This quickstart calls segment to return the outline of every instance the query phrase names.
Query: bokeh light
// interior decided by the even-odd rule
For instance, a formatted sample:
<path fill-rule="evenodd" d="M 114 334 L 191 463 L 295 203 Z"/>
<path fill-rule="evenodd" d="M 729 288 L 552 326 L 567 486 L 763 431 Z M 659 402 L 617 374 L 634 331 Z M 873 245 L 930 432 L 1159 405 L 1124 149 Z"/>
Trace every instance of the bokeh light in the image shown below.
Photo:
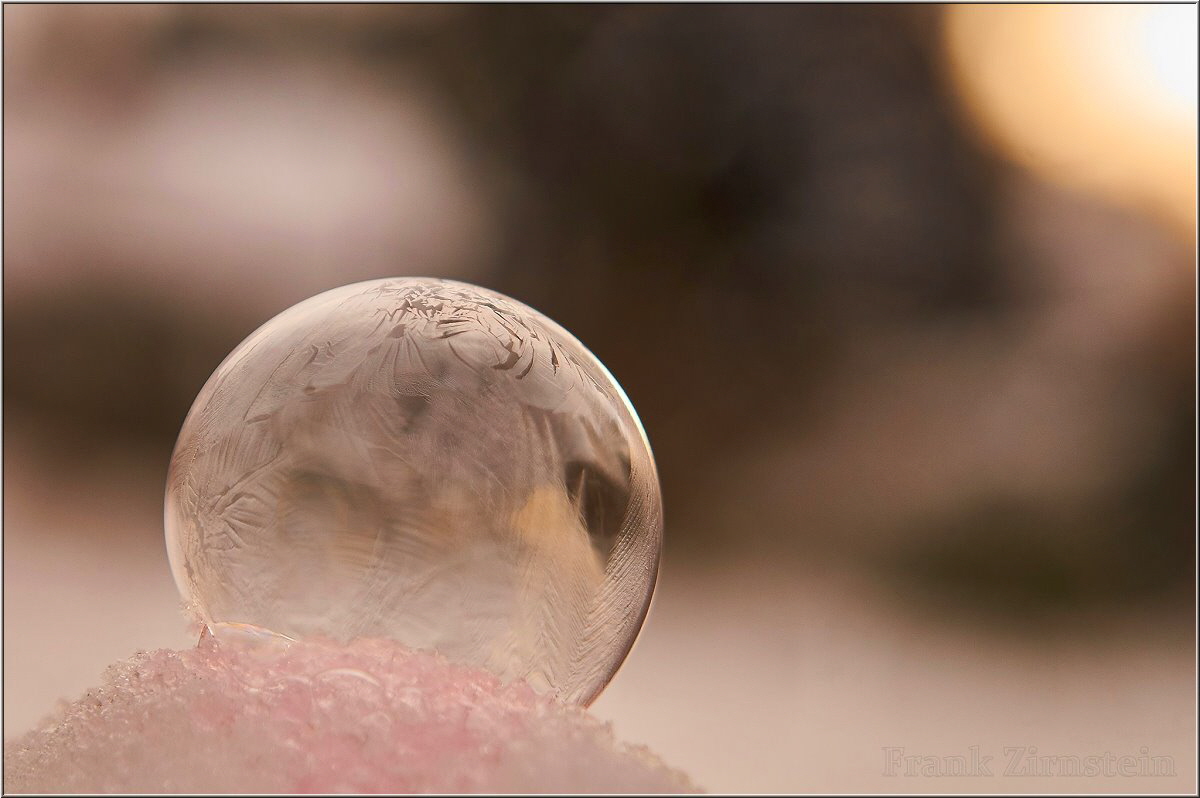
<path fill-rule="evenodd" d="M 1193 5 L 1052 5 L 955 5 L 945 9 L 946 48 L 953 65 L 953 76 L 968 108 L 985 135 L 1009 158 L 1066 187 L 1087 191 L 1110 201 L 1147 208 L 1189 231 L 1193 222 L 1196 166 L 1197 8 Z"/>

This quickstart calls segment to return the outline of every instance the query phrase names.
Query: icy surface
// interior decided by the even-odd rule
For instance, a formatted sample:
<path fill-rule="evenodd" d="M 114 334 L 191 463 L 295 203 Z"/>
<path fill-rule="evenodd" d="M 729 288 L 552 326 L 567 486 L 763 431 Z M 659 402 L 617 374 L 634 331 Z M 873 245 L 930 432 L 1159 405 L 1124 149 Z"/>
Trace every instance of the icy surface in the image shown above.
<path fill-rule="evenodd" d="M 388 638 L 517 680 L 569 702 L 588 704 L 623 661 L 645 617 L 657 572 L 662 526 L 661 501 L 653 457 L 633 409 L 608 371 L 575 338 L 541 313 L 497 293 L 454 281 L 398 277 L 345 286 L 311 298 L 267 322 L 223 361 L 197 398 L 179 436 L 169 475 L 165 519 L 173 574 L 185 598 L 205 624 L 249 624 L 296 638 Z"/>
<path fill-rule="evenodd" d="M 349 646 L 315 641 L 290 644 L 235 635 L 218 641 L 208 636 L 193 650 L 144 653 L 109 668 L 102 686 L 60 709 L 37 729 L 5 747 L 5 792 L 653 792 L 695 791 L 684 775 L 668 768 L 646 749 L 618 744 L 609 728 L 580 708 L 559 703 L 520 684 L 504 685 L 488 671 L 451 664 L 437 655 L 411 651 L 389 641 L 361 640 Z"/>

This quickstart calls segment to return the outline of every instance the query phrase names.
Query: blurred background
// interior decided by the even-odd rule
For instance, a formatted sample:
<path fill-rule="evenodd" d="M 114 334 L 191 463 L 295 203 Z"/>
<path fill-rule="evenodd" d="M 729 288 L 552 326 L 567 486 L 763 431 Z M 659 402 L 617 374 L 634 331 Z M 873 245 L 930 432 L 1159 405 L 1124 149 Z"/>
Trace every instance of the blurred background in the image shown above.
<path fill-rule="evenodd" d="M 192 644 L 162 546 L 161 502 L 169 454 L 190 402 L 225 354 L 268 317 L 313 294 L 349 282 L 391 275 L 432 275 L 477 282 L 535 306 L 575 333 L 617 376 L 639 412 L 657 456 L 668 517 L 663 571 L 652 615 L 625 667 L 593 708 L 623 739 L 647 744 L 706 788 L 721 791 L 1194 791 L 1196 6 L 732 6 L 182 5 L 4 6 L 4 737 L 10 739 L 99 680 L 103 667 L 140 649 Z M 1172 756 L 1175 777 L 933 779 L 884 776 L 885 746 L 914 755 L 962 755 L 972 745 L 1002 761 L 1003 746 L 1036 746 L 1042 754 Z"/>

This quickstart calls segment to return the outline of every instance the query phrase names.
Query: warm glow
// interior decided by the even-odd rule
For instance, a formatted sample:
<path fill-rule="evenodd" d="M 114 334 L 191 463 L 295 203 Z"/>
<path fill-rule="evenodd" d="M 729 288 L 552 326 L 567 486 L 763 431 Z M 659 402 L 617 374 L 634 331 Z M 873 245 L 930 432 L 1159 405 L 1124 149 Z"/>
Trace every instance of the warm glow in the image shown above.
<path fill-rule="evenodd" d="M 1109 200 L 1153 209 L 1192 231 L 1194 223 L 1197 91 L 1197 7 L 1192 5 L 971 5 L 946 8 L 946 45 L 965 102 L 989 137 L 1006 156 L 1054 181 L 1098 194 Z"/>

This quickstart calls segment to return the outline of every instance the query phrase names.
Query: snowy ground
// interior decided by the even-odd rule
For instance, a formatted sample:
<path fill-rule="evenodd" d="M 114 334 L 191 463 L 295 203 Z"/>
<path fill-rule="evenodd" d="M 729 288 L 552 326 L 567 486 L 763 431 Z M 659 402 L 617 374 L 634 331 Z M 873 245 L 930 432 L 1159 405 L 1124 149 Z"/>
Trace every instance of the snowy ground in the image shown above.
<path fill-rule="evenodd" d="M 670 765 L 686 771 L 700 787 L 715 791 L 1191 792 L 1195 785 L 1194 651 L 1185 620 L 1170 621 L 1150 608 L 1130 608 L 1128 616 L 1081 617 L 1052 630 L 995 629 L 922 616 L 858 572 L 819 566 L 798 573 L 790 563 L 731 562 L 720 568 L 678 567 L 668 556 L 650 619 L 629 660 L 591 711 L 613 723 L 618 739 L 647 745 Z M 62 697 L 76 698 L 99 683 L 103 668 L 142 649 L 191 647 L 196 639 L 183 621 L 161 543 L 160 507 L 155 497 L 125 486 L 145 482 L 141 460 L 111 459 L 99 473 L 79 474 L 37 461 L 10 430 L 5 484 L 4 733 L 9 741 L 31 728 Z M 1060 768 L 1071 757 L 1133 756 L 1131 776 L 1003 776 L 1014 747 L 1057 758 Z M 954 768 L 952 757 L 970 755 L 991 758 L 990 775 L 929 777 L 885 774 L 890 750 Z M 1146 775 L 1146 757 L 1168 757 L 1175 776 Z"/>

